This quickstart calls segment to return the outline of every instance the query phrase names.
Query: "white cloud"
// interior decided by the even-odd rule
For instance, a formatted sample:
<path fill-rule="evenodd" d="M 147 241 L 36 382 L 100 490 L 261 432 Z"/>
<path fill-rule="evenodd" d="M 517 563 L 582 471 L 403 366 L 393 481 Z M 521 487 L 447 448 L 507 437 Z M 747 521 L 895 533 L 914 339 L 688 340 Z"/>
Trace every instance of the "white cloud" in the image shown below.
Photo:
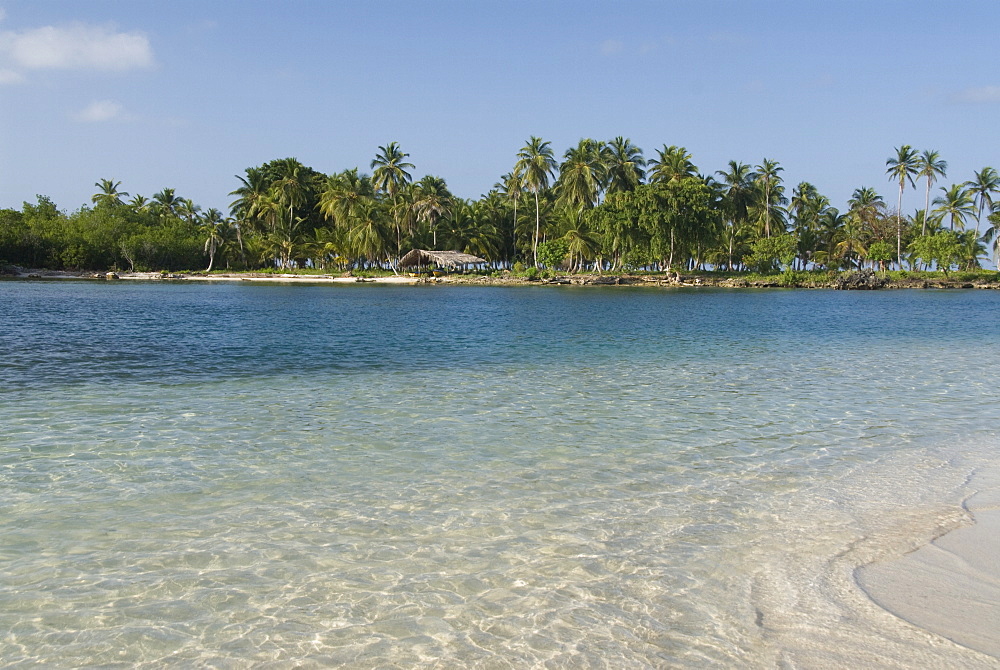
<path fill-rule="evenodd" d="M 0 68 L 0 85 L 15 84 L 23 81 L 23 75 L 13 70 Z"/>
<path fill-rule="evenodd" d="M 957 98 L 959 102 L 978 104 L 1000 102 L 1000 86 L 983 86 L 981 87 L 975 87 L 966 89 L 958 93 Z"/>
<path fill-rule="evenodd" d="M 151 66 L 153 62 L 153 53 L 148 38 L 140 32 L 116 32 L 112 27 L 74 23 L 64 27 L 48 26 L 18 32 L 8 31 L 0 33 L 0 51 L 12 65 L 28 70 L 51 69 L 122 71 Z"/>
<path fill-rule="evenodd" d="M 601 43 L 600 50 L 603 55 L 612 55 L 620 53 L 624 46 L 621 41 L 613 39 L 608 39 Z"/>
<path fill-rule="evenodd" d="M 124 109 L 120 103 L 112 100 L 102 100 L 93 102 L 82 110 L 72 115 L 74 120 L 87 123 L 98 123 L 112 120 L 116 118 L 123 118 L 123 113 Z"/>

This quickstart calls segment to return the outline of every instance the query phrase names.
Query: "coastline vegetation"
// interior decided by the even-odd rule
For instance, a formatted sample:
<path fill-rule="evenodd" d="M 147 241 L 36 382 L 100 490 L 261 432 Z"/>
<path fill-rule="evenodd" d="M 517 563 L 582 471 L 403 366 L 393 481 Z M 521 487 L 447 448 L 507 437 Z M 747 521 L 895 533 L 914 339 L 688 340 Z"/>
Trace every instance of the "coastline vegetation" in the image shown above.
<path fill-rule="evenodd" d="M 765 277 L 791 285 L 842 271 L 869 270 L 911 278 L 918 272 L 976 273 L 987 254 L 1000 255 L 1000 173 L 988 166 L 964 181 L 934 188 L 948 166 L 936 151 L 920 152 L 904 144 L 886 162 L 886 176 L 898 189 L 894 208 L 871 186 L 858 187 L 841 212 L 810 183 L 785 184 L 779 162 L 765 158 L 757 166 L 731 161 L 725 169 L 702 174 L 685 148 L 665 145 L 649 156 L 622 136 L 607 142 L 583 139 L 557 159 L 549 142 L 532 136 L 516 155 L 513 168 L 479 199 L 466 200 L 451 194 L 444 179 L 430 174 L 414 182 L 408 156 L 395 141 L 379 148 L 367 174 L 354 167 L 328 176 L 291 158 L 274 160 L 237 175 L 229 213 L 201 207 L 168 187 L 149 198 L 121 190 L 121 181 L 99 179 L 91 203 L 67 214 L 44 195 L 18 209 L 0 209 L 0 264 L 55 270 L 178 271 L 182 270 L 395 273 L 399 258 L 412 248 L 462 251 L 486 259 L 483 274 L 501 272 L 532 278 L 571 274 L 686 272 L 708 277 Z M 923 208 L 906 215 L 901 208 L 906 187 L 923 190 Z"/>

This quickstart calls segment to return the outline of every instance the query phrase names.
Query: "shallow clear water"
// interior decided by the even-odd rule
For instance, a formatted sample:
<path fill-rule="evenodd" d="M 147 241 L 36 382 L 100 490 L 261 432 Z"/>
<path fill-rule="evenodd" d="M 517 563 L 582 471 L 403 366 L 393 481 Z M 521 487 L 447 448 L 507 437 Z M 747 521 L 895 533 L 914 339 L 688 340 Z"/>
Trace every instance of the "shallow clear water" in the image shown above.
<path fill-rule="evenodd" d="M 854 567 L 908 550 L 962 522 L 970 476 L 998 461 L 995 351 L 1000 347 L 1000 292 L 671 291 L 631 288 L 235 285 L 7 281 L 0 283 L 0 653 L 4 665 L 152 667 L 169 664 L 388 667 L 841 667 L 852 664 L 886 667 L 990 667 L 992 660 L 917 629 L 875 606 L 853 582 Z"/>

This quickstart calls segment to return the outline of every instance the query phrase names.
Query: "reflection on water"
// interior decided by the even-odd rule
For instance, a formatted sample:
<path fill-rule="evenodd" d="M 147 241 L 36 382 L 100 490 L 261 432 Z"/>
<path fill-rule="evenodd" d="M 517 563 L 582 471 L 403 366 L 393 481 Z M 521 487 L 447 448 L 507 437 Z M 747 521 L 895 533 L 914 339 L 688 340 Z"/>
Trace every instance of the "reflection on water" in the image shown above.
<path fill-rule="evenodd" d="M 304 287 L 2 282 L 0 301 L 9 318 L 0 337 L 0 657 L 8 664 L 159 666 L 164 663 L 244 666 L 269 662 L 366 667 L 550 667 L 861 666 L 989 667 L 989 660 L 900 622 L 864 598 L 850 575 L 856 565 L 912 547 L 961 521 L 966 477 L 995 458 L 997 408 L 980 352 L 996 346 L 998 296 L 991 292 L 757 292 L 445 287 Z"/>

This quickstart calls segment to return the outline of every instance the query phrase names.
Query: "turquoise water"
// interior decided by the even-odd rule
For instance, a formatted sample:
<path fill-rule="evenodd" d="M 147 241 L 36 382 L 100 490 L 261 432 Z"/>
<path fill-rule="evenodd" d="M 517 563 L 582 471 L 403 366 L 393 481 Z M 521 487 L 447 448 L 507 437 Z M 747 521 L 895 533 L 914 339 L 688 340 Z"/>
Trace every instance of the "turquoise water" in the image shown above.
<path fill-rule="evenodd" d="M 971 476 L 998 461 L 995 353 L 1000 349 L 1000 293 L 987 291 L 837 292 L 538 287 L 248 285 L 6 281 L 0 285 L 0 653 L 4 665 L 159 667 L 165 664 L 229 667 L 699 667 L 988 666 L 995 662 L 902 622 L 873 604 L 853 581 L 856 566 L 907 551 L 960 522 Z"/>

